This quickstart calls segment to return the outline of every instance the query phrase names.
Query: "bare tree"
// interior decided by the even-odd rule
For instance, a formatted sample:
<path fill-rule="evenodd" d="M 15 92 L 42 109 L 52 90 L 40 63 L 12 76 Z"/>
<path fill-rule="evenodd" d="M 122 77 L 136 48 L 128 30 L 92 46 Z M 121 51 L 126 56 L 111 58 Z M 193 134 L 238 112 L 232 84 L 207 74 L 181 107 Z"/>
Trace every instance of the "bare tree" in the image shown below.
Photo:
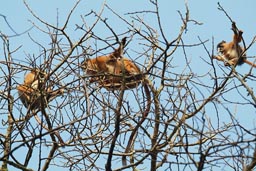
<path fill-rule="evenodd" d="M 150 170 L 214 170 L 222 168 L 230 170 L 241 170 L 246 171 L 253 170 L 256 164 L 255 129 L 248 128 L 237 120 L 235 107 L 256 108 L 256 98 L 252 86 L 255 79 L 252 68 L 245 74 L 239 73 L 235 67 L 224 66 L 222 62 L 216 62 L 212 57 L 214 53 L 214 40 L 211 47 L 206 46 L 209 41 L 198 38 L 198 42 L 187 44 L 183 38 L 185 32 L 189 31 L 190 24 L 203 24 L 191 18 L 189 8 L 185 2 L 185 12 L 177 11 L 180 16 L 181 24 L 179 31 L 171 40 L 163 27 L 158 0 L 152 0 L 148 2 L 155 10 L 132 11 L 127 14 L 132 20 L 126 18 L 121 14 L 115 12 L 107 3 L 103 4 L 100 11 L 93 11 L 81 16 L 81 23 L 77 23 L 75 31 L 80 36 L 75 41 L 68 29 L 71 24 L 71 17 L 78 6 L 80 1 L 75 4 L 63 24 L 57 20 L 55 25 L 51 24 L 37 16 L 24 0 L 24 4 L 34 18 L 33 29 L 37 29 L 38 34 L 47 34 L 49 41 L 46 45 L 40 40 L 35 39 L 29 34 L 32 43 L 39 47 L 40 51 L 37 55 L 28 53 L 21 61 L 15 56 L 20 47 L 14 49 L 10 47 L 11 42 L 10 37 L 1 32 L 2 47 L 4 59 L 0 61 L 0 95 L 1 115 L 0 152 L 1 170 L 6 171 L 13 168 L 26 171 L 35 170 L 50 170 L 54 168 L 70 170 Z M 122 89 L 108 91 L 95 82 L 90 84 L 89 79 L 96 75 L 86 75 L 82 69 L 82 62 L 87 59 L 110 53 L 118 47 L 123 37 L 128 37 L 128 43 L 124 49 L 125 56 L 134 62 L 140 68 L 145 79 L 142 84 L 133 89 L 127 90 Z M 24 75 L 36 67 L 46 73 L 45 86 L 51 86 L 55 90 L 65 90 L 62 95 L 54 98 L 47 104 L 36 110 L 24 106 L 19 99 L 16 87 L 22 83 Z M 103 14 L 103 10 L 106 10 L 123 23 L 125 30 L 118 33 L 111 25 Z M 189 59 L 187 51 L 190 48 L 200 48 L 205 53 L 205 57 L 198 59 Z M 196 74 L 192 61 L 197 60 L 208 69 Z M 97 25 L 109 31 L 110 35 L 103 38 L 100 33 L 94 31 Z M 146 14 L 157 20 L 157 25 L 153 26 L 141 17 Z M 222 6 L 218 3 L 220 11 L 229 19 L 230 23 L 234 22 Z M 135 41 L 141 47 L 139 51 L 131 46 Z M 177 57 L 182 58 L 178 67 L 173 64 Z M 246 48 L 247 51 L 255 43 L 255 37 Z M 43 98 L 47 92 L 45 88 L 40 91 Z M 234 92 L 239 99 L 234 99 L 230 97 Z M 93 19 L 94 23 L 87 23 L 88 19 Z M 149 90 L 143 89 L 143 85 L 147 85 Z M 230 119 L 223 120 L 223 115 Z"/>

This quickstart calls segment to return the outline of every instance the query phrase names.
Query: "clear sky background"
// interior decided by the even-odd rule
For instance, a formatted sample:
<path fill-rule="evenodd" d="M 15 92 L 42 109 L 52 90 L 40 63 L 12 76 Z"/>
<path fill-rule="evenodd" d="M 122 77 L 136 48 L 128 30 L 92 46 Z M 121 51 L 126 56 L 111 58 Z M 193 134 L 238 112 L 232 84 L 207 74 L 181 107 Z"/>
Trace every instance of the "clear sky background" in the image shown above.
<path fill-rule="evenodd" d="M 198 25 L 189 24 L 187 33 L 183 37 L 186 44 L 190 44 L 199 43 L 198 36 L 203 40 L 209 40 L 206 44 L 208 50 L 212 51 L 212 38 L 214 38 L 215 45 L 222 40 L 231 40 L 232 37 L 231 24 L 227 17 L 218 8 L 217 2 L 220 2 L 225 9 L 236 23 L 238 27 L 244 31 L 244 39 L 248 44 L 256 34 L 256 17 L 255 13 L 256 1 L 254 0 L 200 0 L 188 0 L 188 5 L 190 12 L 190 18 L 204 24 Z M 56 24 L 57 14 L 58 13 L 60 25 L 62 25 L 76 1 L 72 0 L 26 0 L 30 7 L 40 18 L 52 24 Z M 16 33 L 22 33 L 31 27 L 33 22 L 40 25 L 27 9 L 22 0 L 5 0 L 0 7 L 0 14 L 5 16 L 9 23 Z M 185 12 L 184 0 L 159 0 L 159 7 L 164 30 L 170 41 L 178 35 L 182 24 L 179 15 L 177 11 Z M 82 0 L 76 9 L 71 18 L 68 29 L 73 41 L 78 40 L 80 35 L 75 32 L 76 24 L 82 24 L 80 16 L 88 13 L 92 10 L 99 11 L 102 7 L 103 0 Z M 106 0 L 107 4 L 120 15 L 129 20 L 129 15 L 123 15 L 129 12 L 153 9 L 153 6 L 146 0 Z M 17 37 L 10 37 L 11 48 L 14 49 L 22 45 L 21 49 L 12 56 L 17 60 L 25 61 L 25 54 L 39 54 L 39 49 L 30 39 L 27 33 Z M 202 74 L 209 70 L 209 66 L 205 64 L 201 58 L 210 61 L 202 46 L 187 49 L 188 58 L 191 59 L 191 66 L 195 69 L 195 73 Z M 237 109 L 234 105 L 231 111 L 238 110 L 238 120 L 248 128 L 255 128 L 255 108 Z M 104 10 L 103 16 L 107 18 L 109 23 L 118 33 L 127 30 L 127 25 L 125 25 L 110 12 L 108 10 Z M 35 39 L 46 45 L 50 44 L 48 36 L 41 33 L 38 35 L 38 30 L 34 28 L 28 32 Z M 10 36 L 15 34 L 7 25 L 3 17 L 0 17 L 0 32 Z M 100 36 L 104 37 L 108 37 L 110 33 L 104 28 L 100 27 L 96 27 L 94 31 Z M 156 25 L 155 20 L 149 16 L 145 15 L 144 20 L 152 24 L 152 26 Z M 183 57 L 183 54 L 175 53 L 176 59 L 172 62 L 178 66 L 180 60 L 185 60 L 182 58 L 179 59 L 179 55 Z M 256 56 L 256 48 L 255 45 L 246 53 L 250 56 Z M 246 66 L 237 69 L 238 72 L 245 73 L 249 71 L 250 67 Z M 131 43 L 128 48 L 135 50 L 141 47 Z M 232 94 L 229 98 L 233 99 L 237 98 L 236 94 Z M 255 83 L 250 85 L 256 90 Z M 0 51 L 3 50 L 1 45 Z M 4 60 L 1 56 L 0 60 Z M 19 81 L 22 82 L 22 77 Z"/>

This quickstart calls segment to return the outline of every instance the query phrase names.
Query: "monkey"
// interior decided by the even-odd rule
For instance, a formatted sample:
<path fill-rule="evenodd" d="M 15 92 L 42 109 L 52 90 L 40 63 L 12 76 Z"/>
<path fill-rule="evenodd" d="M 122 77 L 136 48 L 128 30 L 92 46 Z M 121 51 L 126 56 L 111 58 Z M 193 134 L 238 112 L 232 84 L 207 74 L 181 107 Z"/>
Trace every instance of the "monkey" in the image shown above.
<path fill-rule="evenodd" d="M 225 66 L 232 66 L 241 65 L 245 63 L 246 63 L 252 66 L 252 67 L 256 67 L 256 64 L 252 63 L 253 62 L 248 61 L 246 56 L 245 49 L 240 46 L 239 44 L 242 40 L 242 36 L 243 32 L 242 30 L 238 30 L 234 21 L 232 24 L 232 31 L 234 32 L 233 39 L 232 41 L 228 43 L 225 41 L 224 40 L 219 43 L 218 42 L 217 49 L 220 55 L 214 56 L 213 57 L 213 58 L 224 62 L 225 64 Z"/>
<path fill-rule="evenodd" d="M 43 100 L 44 107 L 46 107 L 49 101 L 53 99 L 59 95 L 63 94 L 63 90 L 62 89 L 53 91 L 51 87 L 45 88 L 44 84 L 46 80 L 43 79 L 46 78 L 46 73 L 43 72 L 38 69 L 32 69 L 29 73 L 25 75 L 23 84 L 17 86 L 18 93 L 21 101 L 26 108 L 30 108 L 31 110 L 40 108 L 42 103 L 40 102 Z"/>
<path fill-rule="evenodd" d="M 133 82 L 140 76 L 136 76 L 136 75 L 141 73 L 140 69 L 130 60 L 126 58 L 114 59 L 116 58 L 113 59 L 109 56 L 101 56 L 99 57 L 95 57 L 97 58 L 87 60 L 87 75 L 93 75 L 91 76 L 96 75 L 94 76 L 101 75 L 97 77 L 92 77 L 90 81 L 91 83 L 94 82 L 99 81 L 103 86 L 104 87 L 110 89 L 112 85 L 114 89 L 120 87 L 117 85 L 121 86 L 122 76 L 125 76 L 126 89 L 128 89 L 136 87 L 139 83 L 140 82 Z"/>
<path fill-rule="evenodd" d="M 43 72 L 36 68 L 35 68 L 25 75 L 23 84 L 17 86 L 17 88 L 20 99 L 26 108 L 30 110 L 34 113 L 34 116 L 39 125 L 40 125 L 48 131 L 51 132 L 52 127 L 50 121 L 49 116 L 44 112 L 42 112 L 46 118 L 46 119 L 48 126 L 44 125 L 36 114 L 34 110 L 40 109 L 47 106 L 49 101 L 50 101 L 56 97 L 63 94 L 63 89 L 53 91 L 51 87 L 46 88 L 45 85 L 47 74 Z M 60 136 L 59 132 L 55 131 L 52 133 L 58 138 L 61 145 L 65 144 L 61 137 Z"/>
<path fill-rule="evenodd" d="M 32 69 L 29 73 L 25 75 L 24 80 L 24 84 L 18 85 L 17 88 L 20 99 L 26 108 L 35 109 L 40 107 L 40 91 L 39 84 L 42 84 L 42 80 L 45 76 L 45 73 L 41 72 L 37 69 Z"/>
<path fill-rule="evenodd" d="M 150 90 L 148 85 L 149 81 L 136 64 L 127 58 L 123 57 L 123 51 L 126 41 L 126 37 L 122 39 L 119 47 L 113 52 L 108 55 L 96 57 L 96 58 L 86 60 L 82 63 L 82 67 L 86 74 L 91 76 L 90 83 L 94 82 L 98 82 L 100 85 L 108 90 L 120 90 L 122 87 L 125 90 L 132 89 L 136 87 L 141 83 L 144 88 L 144 92 L 145 90 L 147 104 L 146 105 L 146 109 L 143 111 L 141 120 L 140 120 L 132 131 L 125 149 L 126 154 L 130 152 L 131 151 L 131 147 L 134 142 L 138 130 L 146 119 L 150 111 L 151 103 L 151 99 Z M 125 154 L 122 158 L 122 162 L 124 166 L 127 165 L 126 158 Z M 124 84 L 124 87 L 121 85 Z"/>
<path fill-rule="evenodd" d="M 136 87 L 140 84 L 142 77 L 142 76 L 141 72 L 139 68 L 135 63 L 128 59 L 122 56 L 124 46 L 126 41 L 126 37 L 124 38 L 123 38 L 119 48 L 117 49 L 112 53 L 108 55 L 103 56 L 99 56 L 95 58 L 85 60 L 82 64 L 83 69 L 87 75 L 93 76 L 90 79 L 90 83 L 94 82 L 98 82 L 101 86 L 109 90 L 113 90 L 120 89 L 123 81 L 125 84 L 125 90 L 127 89 L 131 89 Z"/>

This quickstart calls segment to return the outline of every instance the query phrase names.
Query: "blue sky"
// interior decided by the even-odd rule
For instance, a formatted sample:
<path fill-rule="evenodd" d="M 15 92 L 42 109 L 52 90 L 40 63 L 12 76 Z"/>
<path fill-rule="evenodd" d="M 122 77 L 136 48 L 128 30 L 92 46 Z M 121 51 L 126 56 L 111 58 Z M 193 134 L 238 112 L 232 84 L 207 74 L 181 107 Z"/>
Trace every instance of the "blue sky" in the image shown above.
<path fill-rule="evenodd" d="M 231 24 L 223 12 L 217 9 L 217 2 L 219 2 L 236 22 L 238 27 L 244 31 L 244 38 L 247 43 L 251 41 L 256 34 L 256 19 L 255 14 L 256 0 L 240 0 L 236 1 L 232 0 L 188 0 L 188 5 L 190 12 L 190 18 L 202 23 L 204 25 L 195 25 L 191 22 L 188 27 L 188 31 L 184 36 L 184 41 L 189 44 L 199 43 L 198 36 L 203 40 L 210 40 L 205 44 L 210 51 L 212 50 L 212 38 L 214 38 L 215 45 L 222 40 L 231 40 L 232 37 Z M 60 25 L 62 25 L 71 9 L 74 5 L 76 1 L 70 0 L 28 0 L 27 3 L 34 12 L 42 19 L 52 24 L 56 24 L 57 14 L 57 8 L 58 12 Z M 0 14 L 6 16 L 9 23 L 17 33 L 21 33 L 31 27 L 33 23 L 41 25 L 31 14 L 21 0 L 9 0 L 4 2 L 0 10 Z M 169 0 L 170 1 L 159 0 L 159 8 L 164 31 L 170 41 L 177 35 L 180 30 L 181 22 L 180 17 L 177 11 L 185 12 L 184 1 L 180 0 L 175 1 Z M 102 8 L 103 0 L 82 0 L 72 16 L 68 28 L 69 32 L 72 36 L 73 41 L 78 40 L 79 36 L 75 31 L 75 24 L 82 24 L 81 15 L 85 15 L 92 10 L 98 11 Z M 107 3 L 115 12 L 129 20 L 133 20 L 127 14 L 128 12 L 139 11 L 143 9 L 151 10 L 153 6 L 149 4 L 147 0 L 110 0 Z M 13 58 L 19 60 L 25 61 L 24 54 L 38 54 L 39 48 L 31 42 L 28 33 L 24 35 L 10 38 L 11 47 L 14 49 L 22 45 L 18 52 L 14 54 Z M 204 73 L 208 70 L 208 66 L 201 59 L 209 60 L 202 46 L 187 49 L 188 58 L 191 59 L 191 65 L 199 75 Z M 255 123 L 255 108 L 236 109 L 236 106 L 231 110 L 237 110 L 244 115 L 237 117 L 242 124 L 246 124 L 249 128 L 253 128 Z M 105 9 L 103 15 L 117 32 L 122 32 L 127 30 L 127 26 L 109 11 Z M 49 44 L 49 38 L 43 33 L 38 34 L 38 30 L 33 28 L 29 33 L 33 38 L 46 45 Z M 5 34 L 10 36 L 15 34 L 7 25 L 3 18 L 0 18 L 0 31 Z M 99 35 L 103 37 L 108 37 L 110 33 L 103 27 L 96 27 L 94 31 Z M 144 15 L 143 19 L 149 23 L 154 27 L 156 20 L 150 16 Z M 183 58 L 179 58 L 182 54 L 176 53 L 173 65 L 178 66 Z M 247 53 L 250 56 L 255 56 L 256 52 L 255 44 Z M 239 72 L 244 73 L 248 72 L 250 68 L 246 66 L 237 69 Z M 130 43 L 129 49 L 137 50 L 141 47 L 136 45 L 136 43 Z M 235 94 L 231 94 L 229 98 L 234 99 L 238 98 Z M 255 84 L 251 84 L 252 88 L 256 89 Z M 0 51 L 3 50 L 1 45 Z M 3 60 L 1 56 L 0 60 Z M 93 20 L 88 22 L 93 22 Z"/>
<path fill-rule="evenodd" d="M 189 26 L 187 34 L 184 37 L 188 43 L 193 43 L 198 40 L 197 35 L 203 40 L 211 39 L 213 36 L 216 42 L 216 43 L 222 40 L 230 40 L 232 35 L 230 23 L 223 13 L 217 9 L 217 1 L 192 0 L 188 1 L 190 12 L 190 18 L 191 18 L 203 23 L 203 25 Z M 256 33 L 255 25 L 256 19 L 254 16 L 254 11 L 255 1 L 252 0 L 235 2 L 228 0 L 219 1 L 236 22 L 238 27 L 244 30 L 244 39 L 249 42 Z M 46 0 L 44 1 L 26 1 L 29 5 L 38 16 L 44 20 L 52 24 L 56 24 L 57 10 L 59 15 L 60 25 L 63 24 L 64 20 L 76 1 L 63 1 L 59 0 L 51 1 Z M 0 10 L 1 14 L 6 16 L 10 24 L 16 32 L 20 33 L 26 30 L 32 26 L 32 22 L 38 23 L 29 12 L 22 1 L 14 0 L 6 1 L 4 7 Z M 184 1 L 159 2 L 160 12 L 164 29 L 170 39 L 177 35 L 179 31 L 181 23 L 180 18 L 177 11 L 185 12 Z M 132 11 L 137 11 L 143 9 L 152 9 L 152 6 L 146 0 L 136 1 L 122 1 L 113 0 L 106 3 L 117 12 L 122 15 Z M 75 29 L 75 24 L 81 23 L 81 16 L 91 11 L 91 9 L 99 11 L 102 6 L 103 1 L 89 1 L 83 0 L 75 11 L 71 18 L 70 30 L 74 35 L 74 40 L 76 40 L 74 29 Z M 122 31 L 128 28 L 123 23 L 111 14 L 108 10 L 104 10 L 103 14 L 117 31 Z M 11 39 L 13 45 L 23 45 L 21 51 L 31 52 L 32 48 L 27 35 L 22 36 Z M 13 33 L 6 25 L 2 17 L 0 18 L 1 30 L 4 33 L 8 35 L 13 35 Z M 29 32 L 34 37 L 38 38 L 38 40 L 44 40 L 46 35 L 38 34 L 36 28 Z M 96 28 L 96 31 L 104 37 L 106 37 L 110 34 L 104 29 L 100 28 Z M 155 20 L 150 17 L 144 16 L 144 20 L 151 22 L 154 26 Z M 255 54 L 254 48 L 251 48 L 247 54 Z M 124 17 L 129 19 L 128 15 L 123 15 Z M 209 41 L 207 45 L 212 46 Z M 193 56 L 198 54 L 193 53 Z"/>
<path fill-rule="evenodd" d="M 190 27 L 187 37 L 192 41 L 199 36 L 203 39 L 210 39 L 213 35 L 217 41 L 224 39 L 230 39 L 232 33 L 230 30 L 230 23 L 223 13 L 217 9 L 217 1 L 213 0 L 209 1 L 199 0 L 188 1 L 190 12 L 190 16 L 191 18 L 203 23 L 203 25 L 199 26 Z M 234 2 L 230 0 L 222 0 L 224 1 L 219 1 L 222 5 L 237 23 L 238 27 L 240 27 L 245 31 L 244 35 L 245 39 L 251 40 L 252 36 L 256 34 L 256 31 L 253 26 L 256 21 L 253 9 L 256 2 L 252 0 Z M 65 18 L 76 1 L 66 1 L 56 0 L 52 1 L 46 0 L 42 1 L 26 1 L 37 15 L 46 21 L 52 24 L 56 24 L 57 10 L 58 9 L 60 23 L 63 23 Z M 1 14 L 5 15 L 16 32 L 21 32 L 31 27 L 31 22 L 36 22 L 35 18 L 29 13 L 22 1 L 14 0 L 4 2 L 4 7 L 0 10 Z M 159 2 L 160 13 L 162 18 L 162 23 L 165 28 L 165 32 L 170 33 L 170 37 L 175 36 L 177 31 L 179 31 L 180 24 L 179 16 L 177 12 L 179 10 L 184 12 L 184 1 L 180 0 L 181 1 Z M 121 1 L 113 0 L 106 3 L 119 14 L 124 14 L 128 12 L 141 10 L 142 9 L 152 9 L 152 6 L 146 0 L 136 1 Z M 89 1 L 83 0 L 75 11 L 71 19 L 71 23 L 77 24 L 82 22 L 80 15 L 86 14 L 92 9 L 97 11 L 101 8 L 103 1 Z M 114 28 L 117 26 L 117 29 L 127 29 L 118 23 L 121 23 L 115 17 L 108 15 L 111 13 L 107 10 L 105 10 L 104 15 L 110 21 Z M 3 19 L 0 19 L 2 32 L 11 35 L 14 33 L 7 27 Z M 104 30 L 97 29 L 103 34 L 104 34 Z M 148 21 L 153 18 L 148 17 Z M 152 20 L 152 25 L 154 24 L 154 20 Z M 14 40 L 20 39 L 18 38 Z"/>

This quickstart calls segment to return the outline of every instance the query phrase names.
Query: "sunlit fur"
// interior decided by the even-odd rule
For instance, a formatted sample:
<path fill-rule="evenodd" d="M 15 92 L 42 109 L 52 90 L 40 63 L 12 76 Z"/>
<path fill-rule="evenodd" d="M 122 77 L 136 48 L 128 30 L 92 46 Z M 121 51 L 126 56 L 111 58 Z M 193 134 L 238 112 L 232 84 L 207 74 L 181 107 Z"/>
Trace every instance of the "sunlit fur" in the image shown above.
<path fill-rule="evenodd" d="M 122 43 L 118 49 L 117 49 L 112 53 L 108 55 L 103 56 L 99 56 L 95 58 L 85 60 L 82 65 L 86 75 L 91 76 L 90 80 L 91 84 L 93 82 L 97 82 L 103 87 L 109 90 L 111 90 L 120 89 L 124 84 L 124 89 L 129 89 L 134 88 L 140 84 L 142 77 L 141 72 L 138 66 L 132 61 L 122 56 L 123 49 L 122 51 L 125 41 L 122 41 Z"/>
<path fill-rule="evenodd" d="M 23 84 L 17 86 L 19 97 L 22 102 L 26 108 L 35 109 L 36 109 L 40 108 L 42 104 L 45 108 L 46 107 L 49 101 L 55 97 L 62 94 L 64 90 L 61 90 L 53 91 L 51 87 L 45 88 L 45 81 L 44 79 L 46 75 L 45 73 L 41 72 L 37 69 L 33 69 L 32 71 L 25 75 L 24 82 Z"/>
<path fill-rule="evenodd" d="M 246 53 L 244 52 L 244 48 L 243 48 L 239 45 L 240 41 L 241 43 L 243 31 L 241 30 L 237 30 L 235 23 L 232 24 L 232 29 L 234 33 L 232 41 L 228 43 L 225 41 L 220 42 L 217 46 L 217 49 L 219 53 L 219 55 L 213 57 L 216 59 L 224 62 L 226 66 L 232 66 L 241 65 L 244 63 L 246 63 L 254 67 L 256 67 L 256 65 L 246 59 Z"/>
<path fill-rule="evenodd" d="M 151 97 L 149 88 L 148 84 L 148 80 L 146 80 L 144 76 L 141 72 L 138 66 L 132 61 L 124 57 L 123 56 L 123 48 L 125 44 L 125 39 L 123 39 L 121 43 L 119 48 L 112 53 L 108 55 L 96 57 L 97 58 L 89 59 L 85 60 L 82 64 L 83 70 L 85 71 L 86 75 L 90 76 L 90 82 L 97 82 L 101 86 L 108 90 L 129 89 L 135 88 L 137 86 L 142 83 L 146 95 L 146 99 L 147 103 L 146 107 L 142 114 L 142 117 L 134 128 L 131 132 L 130 137 L 128 140 L 127 145 L 125 149 L 126 154 L 131 152 L 131 148 L 136 135 L 137 135 L 138 130 L 146 119 L 150 111 L 151 103 Z M 122 162 L 124 166 L 127 164 L 125 154 L 122 158 Z"/>

